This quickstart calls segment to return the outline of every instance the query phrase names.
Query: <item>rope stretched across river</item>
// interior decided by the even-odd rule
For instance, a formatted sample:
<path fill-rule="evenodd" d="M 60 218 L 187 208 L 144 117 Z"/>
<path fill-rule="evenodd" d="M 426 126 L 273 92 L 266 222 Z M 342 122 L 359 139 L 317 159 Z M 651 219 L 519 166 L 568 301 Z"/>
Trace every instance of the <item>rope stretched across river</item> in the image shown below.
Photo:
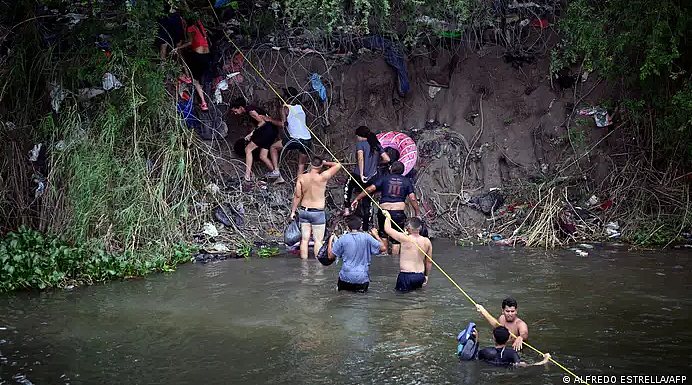
<path fill-rule="evenodd" d="M 348 175 L 375 205 L 378 209 L 383 210 L 373 197 L 361 184 L 343 165 L 333 153 L 305 122 L 305 128 L 310 132 L 310 133 L 329 154 L 344 170 Z M 454 280 L 413 240 L 399 225 L 392 221 L 392 224 L 398 228 L 410 240 L 454 286 L 475 306 L 478 305 Z M 252 62 L 250 62 L 244 53 L 228 35 L 225 30 L 223 32 L 225 36 L 243 58 L 253 69 L 257 74 L 268 86 L 275 95 L 280 99 L 283 104 L 292 108 L 276 90 L 274 87 L 255 66 Z M 575 382 L 583 383 L 589 385 L 589 384 L 581 380 L 578 376 L 551 357 L 550 361 L 575 378 Z M 526 342 L 522 341 L 522 343 L 542 356 L 544 353 Z M 211 8 L 218 22 L 221 23 L 212 5 L 210 0 L 208 0 Z M 501 326 L 498 320 L 493 317 L 494 321 Z M 516 339 L 516 335 L 510 331 L 510 334 Z"/>

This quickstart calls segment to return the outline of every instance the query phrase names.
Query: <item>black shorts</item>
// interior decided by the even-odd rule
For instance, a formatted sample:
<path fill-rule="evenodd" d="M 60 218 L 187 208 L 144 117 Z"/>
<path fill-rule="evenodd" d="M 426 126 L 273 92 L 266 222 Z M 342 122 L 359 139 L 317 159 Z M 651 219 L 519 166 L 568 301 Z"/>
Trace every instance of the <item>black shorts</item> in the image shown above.
<path fill-rule="evenodd" d="M 273 124 L 269 122 L 265 122 L 264 124 L 256 129 L 251 137 L 250 141 L 254 143 L 259 147 L 265 149 L 270 149 L 271 145 L 276 141 L 278 134 L 278 128 Z"/>
<path fill-rule="evenodd" d="M 282 143 L 284 150 L 298 150 L 300 153 L 308 155 L 308 151 L 312 151 L 313 147 L 311 139 L 305 139 L 283 138 Z"/>
<path fill-rule="evenodd" d="M 399 291 L 405 292 L 421 288 L 425 280 L 425 273 L 400 272 L 397 278 L 397 281 L 395 289 Z"/>
<path fill-rule="evenodd" d="M 407 217 L 404 210 L 389 210 L 393 222 L 397 224 L 399 228 L 392 223 L 392 228 L 400 232 L 406 228 L 407 221 Z M 387 236 L 384 230 L 385 217 L 381 210 L 378 213 L 378 232 L 381 238 Z M 390 237 L 389 239 L 392 244 L 398 244 L 401 243 L 395 240 Z"/>
<path fill-rule="evenodd" d="M 188 51 L 185 55 L 184 59 L 186 64 L 189 68 L 191 74 L 194 79 L 201 81 L 202 78 L 206 73 L 209 67 L 211 59 L 211 54 L 209 53 L 202 54 L 192 51 Z"/>
<path fill-rule="evenodd" d="M 368 290 L 369 282 L 358 284 L 342 281 L 339 277 L 337 286 L 339 291 L 343 290 L 350 291 L 365 293 Z"/>

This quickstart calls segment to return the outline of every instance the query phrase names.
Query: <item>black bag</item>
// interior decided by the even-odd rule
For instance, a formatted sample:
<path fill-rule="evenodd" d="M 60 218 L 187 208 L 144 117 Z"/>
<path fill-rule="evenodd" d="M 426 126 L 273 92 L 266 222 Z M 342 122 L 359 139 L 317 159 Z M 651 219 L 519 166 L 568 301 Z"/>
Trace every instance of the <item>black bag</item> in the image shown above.
<path fill-rule="evenodd" d="M 328 242 L 324 242 L 317 254 L 317 258 L 322 265 L 327 266 L 331 265 L 336 259 L 337 258 L 331 259 L 329 258 L 328 253 L 328 248 L 329 242 L 327 241 Z M 336 242 L 336 236 L 333 242 Z"/>
<path fill-rule="evenodd" d="M 284 243 L 288 246 L 293 246 L 301 240 L 301 233 L 297 218 L 290 223 L 287 227 L 284 232 Z"/>

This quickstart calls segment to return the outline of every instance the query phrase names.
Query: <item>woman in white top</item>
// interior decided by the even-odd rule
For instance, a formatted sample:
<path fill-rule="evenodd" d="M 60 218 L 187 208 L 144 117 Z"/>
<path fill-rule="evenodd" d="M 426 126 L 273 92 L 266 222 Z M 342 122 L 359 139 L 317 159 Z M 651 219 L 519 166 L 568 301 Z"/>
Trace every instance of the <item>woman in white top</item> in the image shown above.
<path fill-rule="evenodd" d="M 282 120 L 281 123 L 286 129 L 288 136 L 275 142 L 270 149 L 272 159 L 278 162 L 279 152 L 282 150 L 299 150 L 298 169 L 298 175 L 302 174 L 305 170 L 308 159 L 308 152 L 312 152 L 313 148 L 310 132 L 306 124 L 306 115 L 301 105 L 297 103 L 295 104 L 284 104 L 281 115 Z"/>

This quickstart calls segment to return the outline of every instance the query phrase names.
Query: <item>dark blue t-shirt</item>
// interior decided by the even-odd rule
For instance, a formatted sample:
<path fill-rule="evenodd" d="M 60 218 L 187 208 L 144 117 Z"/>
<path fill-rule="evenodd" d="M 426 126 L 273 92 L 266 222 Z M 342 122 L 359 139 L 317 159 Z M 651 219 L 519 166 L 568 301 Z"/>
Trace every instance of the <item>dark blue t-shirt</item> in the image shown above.
<path fill-rule="evenodd" d="M 392 203 L 405 202 L 407 196 L 415 191 L 409 178 L 403 176 L 398 174 L 390 174 L 380 178 L 375 184 L 376 191 L 380 191 L 382 195 L 379 203 Z"/>
<path fill-rule="evenodd" d="M 483 349 L 478 352 L 478 359 L 485 362 L 495 366 L 512 366 L 512 365 L 520 362 L 520 359 L 516 351 L 512 347 L 506 348 L 508 347 L 502 348 L 489 347 Z"/>

